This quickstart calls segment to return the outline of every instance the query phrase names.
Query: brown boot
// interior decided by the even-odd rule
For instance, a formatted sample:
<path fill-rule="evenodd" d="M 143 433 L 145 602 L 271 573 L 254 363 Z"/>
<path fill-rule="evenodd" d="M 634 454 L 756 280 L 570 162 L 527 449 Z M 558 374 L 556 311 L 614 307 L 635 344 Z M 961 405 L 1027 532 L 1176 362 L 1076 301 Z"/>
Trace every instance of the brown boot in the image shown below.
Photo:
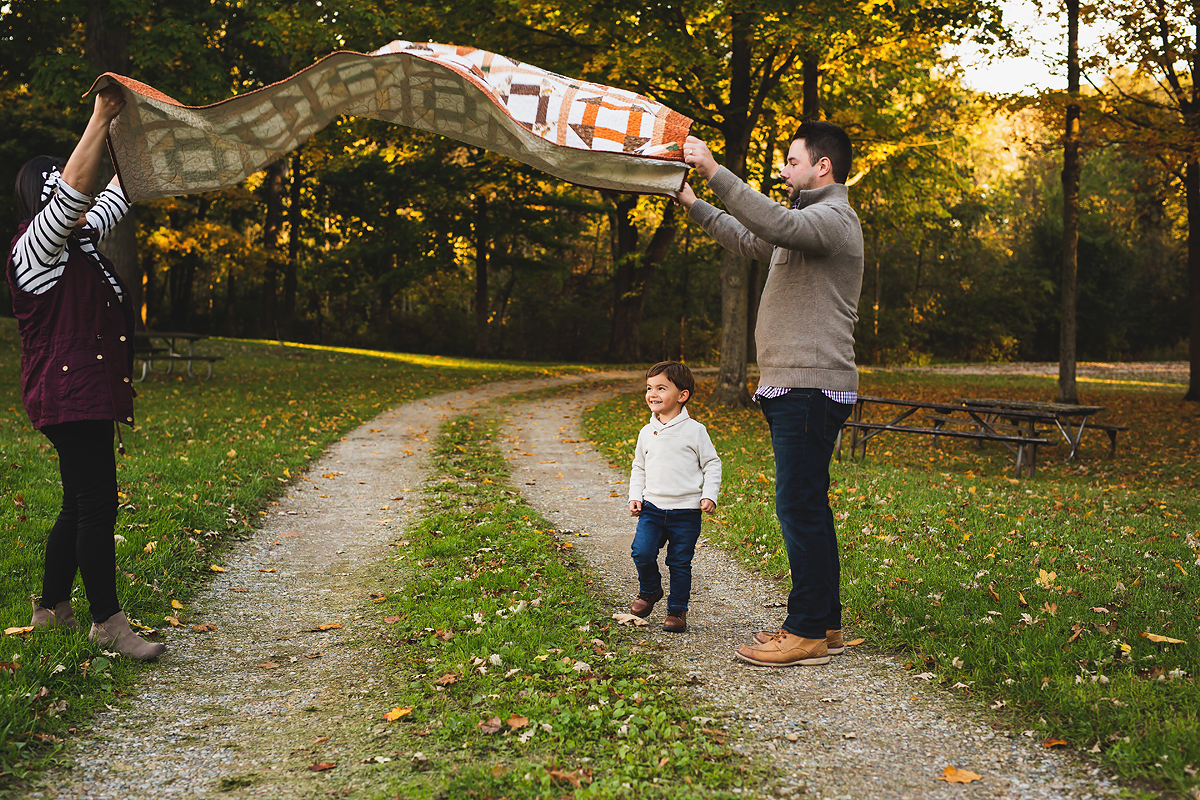
<path fill-rule="evenodd" d="M 36 629 L 62 627 L 74 630 L 77 626 L 70 600 L 63 601 L 55 605 L 53 609 L 42 608 L 36 599 L 31 598 L 32 612 L 32 619 L 30 624 Z"/>
<path fill-rule="evenodd" d="M 164 644 L 147 642 L 133 632 L 124 612 L 117 612 L 102 623 L 94 623 L 91 628 L 89 638 L 101 645 L 111 647 L 118 652 L 138 660 L 144 661 L 155 660 L 167 650 Z"/>
<path fill-rule="evenodd" d="M 837 630 L 826 630 L 826 638 L 827 650 L 829 655 L 841 655 L 845 651 L 842 629 Z M 774 632 L 764 631 L 760 631 L 755 634 L 753 638 L 754 642 L 758 644 L 763 644 L 780 634 L 787 632 L 782 629 Z"/>
<path fill-rule="evenodd" d="M 662 598 L 664 594 L 661 589 L 657 592 L 652 594 L 648 594 L 640 592 L 630 606 L 630 612 L 636 616 L 643 618 L 648 617 L 652 611 L 656 602 Z"/>
<path fill-rule="evenodd" d="M 673 612 L 669 611 L 662 625 L 662 630 L 674 633 L 681 633 L 686 632 L 687 628 L 687 611 Z"/>
<path fill-rule="evenodd" d="M 827 664 L 830 660 L 825 639 L 806 639 L 787 633 L 775 634 L 770 641 L 755 646 L 745 645 L 738 649 L 736 657 L 748 663 L 763 666 L 773 666 L 818 665 Z"/>

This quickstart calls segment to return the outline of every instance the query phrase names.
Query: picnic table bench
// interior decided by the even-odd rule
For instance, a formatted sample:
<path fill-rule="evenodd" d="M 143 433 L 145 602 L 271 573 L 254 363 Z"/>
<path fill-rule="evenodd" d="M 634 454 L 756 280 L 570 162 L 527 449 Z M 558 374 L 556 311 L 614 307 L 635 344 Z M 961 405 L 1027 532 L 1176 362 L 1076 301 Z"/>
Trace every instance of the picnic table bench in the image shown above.
<path fill-rule="evenodd" d="M 1037 446 L 1054 444 L 1052 440 L 1040 437 L 1036 431 L 1019 430 L 1013 423 L 996 422 L 998 409 L 947 403 L 939 403 L 859 395 L 851 416 L 843 426 L 850 432 L 850 458 L 854 457 L 856 450 L 865 459 L 868 441 L 883 433 L 902 433 L 973 440 L 980 443 L 997 442 L 1008 450 L 1014 459 L 1015 473 L 1019 479 L 1026 470 L 1031 478 L 1036 470 Z M 863 409 L 868 405 L 893 407 L 892 415 L 881 422 L 863 421 Z M 837 457 L 841 461 L 842 433 L 838 432 Z M 1027 412 L 1014 411 L 1013 416 L 1023 417 Z"/>
<path fill-rule="evenodd" d="M 994 423 L 1002 419 L 1030 434 L 1034 434 L 1038 425 L 1045 425 L 1052 432 L 1057 429 L 1070 447 L 1068 459 L 1075 459 L 1085 429 L 1093 429 L 1105 432 L 1110 440 L 1109 457 L 1115 457 L 1118 433 L 1130 430 L 1128 426 L 1100 423 L 1090 420 L 1093 416 L 1107 410 L 1103 407 L 992 398 L 959 398 L 953 402 L 980 409 L 988 420 Z"/>
<path fill-rule="evenodd" d="M 201 334 L 182 332 L 168 332 L 147 331 L 135 334 L 135 358 L 142 362 L 142 374 L 135 380 L 144 381 L 149 373 L 172 374 L 175 362 L 186 362 L 188 378 L 197 378 L 193 368 L 194 362 L 205 362 L 208 367 L 207 379 L 212 379 L 215 361 L 222 360 L 221 356 L 197 354 L 194 351 L 195 342 L 206 337 Z M 187 342 L 187 353 L 182 353 L 182 344 L 177 348 L 177 342 Z M 165 363 L 164 368 L 156 369 L 154 365 L 156 361 Z"/>

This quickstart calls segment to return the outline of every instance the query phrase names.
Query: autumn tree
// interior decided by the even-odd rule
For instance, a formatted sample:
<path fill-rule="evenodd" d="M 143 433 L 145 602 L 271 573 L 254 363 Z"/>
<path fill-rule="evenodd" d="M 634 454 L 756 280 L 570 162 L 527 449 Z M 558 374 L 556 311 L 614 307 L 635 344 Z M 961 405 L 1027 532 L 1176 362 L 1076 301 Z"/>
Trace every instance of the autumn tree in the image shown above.
<path fill-rule="evenodd" d="M 1200 82 L 1200 6 L 1190 0 L 1158 0 L 1154 2 L 1103 6 L 1096 9 L 1101 18 L 1111 22 L 1102 41 L 1109 60 L 1128 69 L 1110 74 L 1106 82 L 1093 85 L 1103 100 L 1100 109 L 1115 126 L 1109 139 L 1142 150 L 1157 159 L 1181 183 L 1186 205 L 1190 383 L 1184 399 L 1200 403 Z"/>

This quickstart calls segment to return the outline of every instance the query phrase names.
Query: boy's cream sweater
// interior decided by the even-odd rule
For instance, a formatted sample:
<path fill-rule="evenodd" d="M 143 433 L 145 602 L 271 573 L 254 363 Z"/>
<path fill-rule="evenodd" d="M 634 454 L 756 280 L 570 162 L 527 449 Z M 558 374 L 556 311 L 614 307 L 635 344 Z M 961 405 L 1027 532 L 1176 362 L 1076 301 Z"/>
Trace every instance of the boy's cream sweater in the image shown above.
<path fill-rule="evenodd" d="M 679 414 L 665 425 L 655 414 L 639 434 L 629 481 L 629 500 L 650 503 L 661 509 L 698 509 L 703 498 L 717 502 L 721 479 L 721 461 L 711 442 L 704 425 L 690 418 L 685 407 L 681 408 Z"/>

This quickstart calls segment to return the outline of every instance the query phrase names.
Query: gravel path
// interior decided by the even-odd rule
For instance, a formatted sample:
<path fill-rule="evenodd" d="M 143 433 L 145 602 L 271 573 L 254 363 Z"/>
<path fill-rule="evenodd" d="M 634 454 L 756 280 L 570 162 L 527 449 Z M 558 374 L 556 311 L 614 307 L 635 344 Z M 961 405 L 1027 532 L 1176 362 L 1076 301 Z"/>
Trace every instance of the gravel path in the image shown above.
<path fill-rule="evenodd" d="M 136 798 L 314 797 L 378 784 L 380 766 L 364 764 L 365 759 L 396 754 L 389 727 L 381 724 L 381 714 L 390 708 L 386 665 L 370 595 L 391 591 L 378 566 L 422 503 L 421 491 L 430 467 L 428 452 L 442 420 L 504 395 L 580 381 L 580 377 L 499 383 L 441 395 L 391 409 L 346 436 L 294 483 L 251 540 L 239 544 L 221 560 L 227 571 L 215 577 L 183 614 L 190 622 L 216 625 L 212 633 L 181 626 L 167 634 L 168 654 L 146 673 L 139 695 L 128 704 L 96 716 L 89 733 L 72 740 L 66 754 L 75 767 L 50 772 L 29 797 L 129 800 Z M 335 770 L 314 773 L 307 768 L 319 762 L 337 763 Z M 312 629 L 334 624 L 342 626 L 319 632 Z"/>
<path fill-rule="evenodd" d="M 225 566 L 184 614 L 191 623 L 213 623 L 216 631 L 173 630 L 167 656 L 148 672 L 135 700 L 98 716 L 88 733 L 72 741 L 65 754 L 75 767 L 50 772 L 28 796 L 62 798 L 286 798 L 352 795 L 356 789 L 380 789 L 384 767 L 363 760 L 397 751 L 379 715 L 392 706 L 371 595 L 393 590 L 377 567 L 420 506 L 430 447 L 440 421 L 505 395 L 581 381 L 563 378 L 498 384 L 432 397 L 387 411 L 341 440 L 290 488 L 252 539 L 235 547 L 222 561 Z M 895 660 L 857 646 L 827 667 L 774 670 L 737 663 L 731 652 L 755 630 L 778 625 L 780 588 L 744 570 L 713 547 L 698 552 L 689 633 L 677 636 L 647 629 L 671 665 L 702 680 L 700 698 L 741 718 L 750 734 L 740 745 L 778 767 L 781 785 L 812 796 L 836 798 L 1079 798 L 1111 796 L 1116 790 L 1106 777 L 1070 756 L 1043 751 L 1037 743 L 991 728 L 986 718 L 944 693 L 913 680 Z M 561 529 L 571 531 L 576 547 L 622 603 L 635 586 L 628 548 L 634 525 L 624 505 L 625 479 L 585 442 L 578 421 L 583 408 L 639 384 L 584 389 L 507 408 L 514 483 Z M 963 787 L 934 781 L 947 764 L 981 773 L 984 780 Z M 337 762 L 332 771 L 310 772 L 310 764 Z M 590 375 L 591 380 L 636 377 L 629 374 Z"/>
<path fill-rule="evenodd" d="M 733 651 L 759 629 L 777 629 L 784 611 L 770 606 L 786 601 L 786 592 L 702 541 L 694 563 L 693 592 L 686 634 L 668 634 L 658 628 L 666 608 L 657 607 L 646 630 L 673 668 L 704 681 L 696 689 L 702 699 L 740 719 L 750 734 L 741 744 L 779 769 L 779 784 L 800 794 L 825 798 L 913 798 L 1090 798 L 1115 796 L 1117 788 L 1104 773 L 1073 755 L 1046 751 L 1038 742 L 990 725 L 987 715 L 912 677 L 897 660 L 872 651 L 868 645 L 850 648 L 827 666 L 783 669 L 749 666 L 734 659 Z M 520 405 L 512 411 L 508 445 L 514 481 L 532 504 L 572 538 L 576 552 L 596 570 L 622 609 L 636 590 L 636 574 L 628 552 L 636 523 L 628 514 L 625 497 L 627 473 L 609 468 L 605 459 L 584 441 L 579 413 L 619 391 L 637 391 L 640 383 L 577 391 Z M 948 764 L 980 774 L 984 780 L 964 785 L 936 781 Z"/>

